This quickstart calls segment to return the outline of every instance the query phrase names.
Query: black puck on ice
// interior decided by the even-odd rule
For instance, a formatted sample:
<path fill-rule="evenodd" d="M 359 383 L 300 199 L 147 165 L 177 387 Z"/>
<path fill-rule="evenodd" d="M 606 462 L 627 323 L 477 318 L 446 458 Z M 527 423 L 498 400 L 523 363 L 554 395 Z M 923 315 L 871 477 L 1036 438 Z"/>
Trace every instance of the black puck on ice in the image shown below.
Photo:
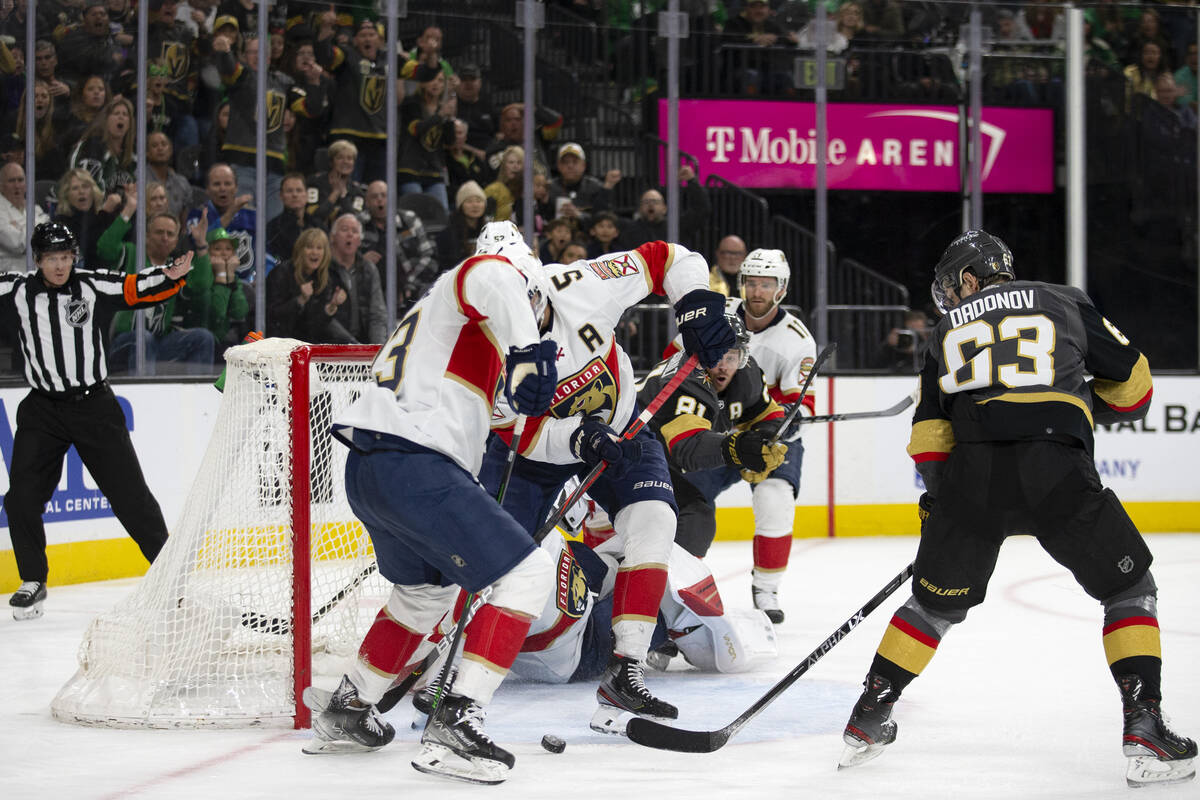
<path fill-rule="evenodd" d="M 542 737 L 541 746 L 546 750 L 553 753 L 560 753 L 564 752 L 566 745 L 564 740 L 551 734 L 547 734 Z"/>

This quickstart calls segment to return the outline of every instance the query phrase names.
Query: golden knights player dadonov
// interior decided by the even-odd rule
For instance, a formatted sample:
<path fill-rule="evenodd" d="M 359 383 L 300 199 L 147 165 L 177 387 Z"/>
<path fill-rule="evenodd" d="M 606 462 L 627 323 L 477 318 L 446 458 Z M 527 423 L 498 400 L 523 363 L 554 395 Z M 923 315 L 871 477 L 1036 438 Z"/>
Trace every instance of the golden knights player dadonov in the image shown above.
<path fill-rule="evenodd" d="M 715 471 L 758 484 L 783 463 L 789 447 L 781 443 L 767 446 L 784 416 L 784 409 L 769 396 L 762 370 L 749 354 L 750 336 L 739 316 L 727 315 L 739 341 L 714 368 L 690 374 L 649 423 L 667 450 L 669 467 L 679 513 L 675 542 L 697 558 L 704 558 L 715 536 L 715 498 L 710 489 L 710 473 Z M 645 405 L 670 381 L 683 359 L 679 352 L 654 368 L 645 378 L 638 397 Z"/>
<path fill-rule="evenodd" d="M 1094 306 L 1082 291 L 1066 286 L 1016 280 L 1011 251 L 999 238 L 975 229 L 952 240 L 937 265 L 932 293 L 943 316 L 935 328 L 920 376 L 920 398 L 915 410 L 909 450 L 927 487 L 919 502 L 923 525 L 910 599 L 892 616 L 843 735 L 846 746 L 839 766 L 854 766 L 874 757 L 897 737 L 892 707 L 905 687 L 926 667 L 946 632 L 983 601 L 1001 544 L 1010 533 L 1030 533 L 1104 609 L 1103 642 L 1105 655 L 1123 703 L 1123 746 L 1130 786 L 1194 778 L 1195 743 L 1168 730 L 1160 714 L 1161 649 L 1150 551 L 1113 492 L 1102 486 L 1093 462 L 1093 424 L 1138 420 L 1148 412 L 1153 385 L 1147 360 Z"/>

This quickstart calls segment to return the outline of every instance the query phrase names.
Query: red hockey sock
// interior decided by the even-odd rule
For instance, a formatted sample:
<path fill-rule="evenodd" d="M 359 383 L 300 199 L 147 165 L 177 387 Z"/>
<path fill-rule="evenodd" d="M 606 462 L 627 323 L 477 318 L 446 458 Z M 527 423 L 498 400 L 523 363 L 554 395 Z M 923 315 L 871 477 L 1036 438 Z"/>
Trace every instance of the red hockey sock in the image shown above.
<path fill-rule="evenodd" d="M 792 536 L 774 537 L 767 537 L 755 535 L 753 539 L 753 559 L 755 568 L 764 571 L 783 571 L 787 568 L 792 542 Z"/>
<path fill-rule="evenodd" d="M 404 666 L 415 651 L 424 636 L 407 628 L 399 623 L 390 616 L 386 609 L 381 609 L 359 648 L 359 659 L 368 665 L 375 672 L 386 675 L 396 675 Z"/>
<path fill-rule="evenodd" d="M 527 617 L 486 603 L 475 614 L 468 625 L 465 633 L 464 656 L 487 664 L 498 670 L 507 671 L 517 656 L 532 621 Z"/>
<path fill-rule="evenodd" d="M 620 570 L 617 575 L 614 588 L 612 618 L 614 622 L 624 619 L 642 618 L 649 621 L 656 620 L 660 604 L 666 587 L 667 573 L 664 568 L 643 567 L 629 570 Z"/>

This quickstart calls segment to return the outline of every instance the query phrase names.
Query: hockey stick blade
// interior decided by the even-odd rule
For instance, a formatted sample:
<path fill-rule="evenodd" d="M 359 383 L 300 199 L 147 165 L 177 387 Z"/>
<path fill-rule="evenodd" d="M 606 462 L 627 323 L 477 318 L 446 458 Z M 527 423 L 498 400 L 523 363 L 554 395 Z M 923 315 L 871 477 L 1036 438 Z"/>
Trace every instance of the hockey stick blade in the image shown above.
<path fill-rule="evenodd" d="M 805 379 L 796 402 L 770 440 L 768 445 L 772 446 L 778 442 L 784 433 L 793 423 L 802 408 L 804 398 L 818 371 L 837 349 L 837 342 L 830 341 L 817 356 Z"/>
<path fill-rule="evenodd" d="M 643 717 L 635 717 L 628 722 L 626 732 L 629 740 L 646 747 L 677 752 L 708 753 L 721 748 L 741 729 L 807 672 L 810 667 L 822 658 L 904 583 L 913 574 L 913 564 L 910 563 L 862 607 L 858 610 L 802 661 L 737 718 L 723 728 L 709 731 L 698 731 L 675 728 Z"/>
<path fill-rule="evenodd" d="M 278 635 L 290 635 L 293 629 L 291 618 L 275 617 L 252 611 L 246 611 L 241 614 L 240 624 L 257 632 Z M 315 611 L 311 617 L 311 625 L 315 626 L 322 619 L 377 570 L 377 562 L 373 561 L 360 571 L 351 582 L 340 590 L 327 602 Z"/>
<path fill-rule="evenodd" d="M 914 391 L 889 408 L 877 411 L 841 413 L 808 417 L 801 417 L 796 424 L 807 424 L 844 421 L 849 420 L 890 417 L 897 415 L 913 405 L 917 398 L 918 390 Z"/>

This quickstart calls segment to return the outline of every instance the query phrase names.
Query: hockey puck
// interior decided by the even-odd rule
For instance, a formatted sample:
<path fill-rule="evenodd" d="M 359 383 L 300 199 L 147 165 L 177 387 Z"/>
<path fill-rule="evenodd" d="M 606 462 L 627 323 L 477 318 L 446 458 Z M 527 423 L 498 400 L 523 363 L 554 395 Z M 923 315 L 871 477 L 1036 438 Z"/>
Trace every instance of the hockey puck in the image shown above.
<path fill-rule="evenodd" d="M 564 752 L 566 745 L 564 740 L 551 734 L 547 734 L 542 737 L 541 746 L 546 750 L 553 753 L 560 753 Z"/>

